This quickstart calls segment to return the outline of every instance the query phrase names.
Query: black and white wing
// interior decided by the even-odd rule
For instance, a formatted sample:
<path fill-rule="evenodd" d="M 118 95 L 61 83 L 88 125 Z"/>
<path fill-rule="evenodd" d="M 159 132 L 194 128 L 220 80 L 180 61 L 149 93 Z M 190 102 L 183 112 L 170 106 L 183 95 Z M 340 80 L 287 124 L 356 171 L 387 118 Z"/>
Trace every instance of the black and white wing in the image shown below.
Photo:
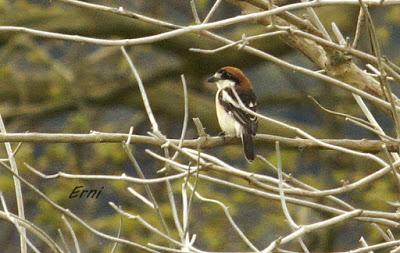
<path fill-rule="evenodd" d="M 253 115 L 234 105 L 234 103 L 239 104 L 233 91 L 229 87 L 220 93 L 218 98 L 221 105 L 222 105 L 226 112 L 231 114 L 235 120 L 241 124 L 243 128 L 241 135 L 244 151 L 246 159 L 250 161 L 254 160 L 255 155 L 254 154 L 253 136 L 256 134 L 257 128 L 257 116 Z M 257 104 L 256 103 L 256 96 L 251 90 L 247 91 L 237 92 L 239 97 L 245 106 L 251 110 L 255 112 Z"/>
<path fill-rule="evenodd" d="M 219 100 L 220 104 L 224 107 L 225 111 L 232 114 L 235 120 L 237 120 L 243 127 L 246 133 L 253 135 L 255 135 L 257 130 L 257 117 L 248 113 L 245 111 L 235 106 L 231 101 L 233 101 L 237 104 L 239 104 L 232 90 L 228 88 L 219 93 Z M 255 112 L 257 106 L 255 92 L 249 91 L 247 92 L 237 92 L 241 100 L 246 107 Z"/>

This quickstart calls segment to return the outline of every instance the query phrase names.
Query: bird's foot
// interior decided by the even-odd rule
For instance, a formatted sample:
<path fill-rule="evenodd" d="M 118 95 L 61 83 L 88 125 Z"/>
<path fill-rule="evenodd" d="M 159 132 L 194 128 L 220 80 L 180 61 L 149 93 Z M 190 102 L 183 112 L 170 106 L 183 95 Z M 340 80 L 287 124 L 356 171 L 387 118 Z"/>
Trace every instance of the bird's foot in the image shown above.
<path fill-rule="evenodd" d="M 226 135 L 225 131 L 221 131 L 221 132 L 217 134 L 219 135 L 217 136 L 222 137 L 223 141 L 223 143 L 226 143 L 226 139 L 227 135 Z"/>

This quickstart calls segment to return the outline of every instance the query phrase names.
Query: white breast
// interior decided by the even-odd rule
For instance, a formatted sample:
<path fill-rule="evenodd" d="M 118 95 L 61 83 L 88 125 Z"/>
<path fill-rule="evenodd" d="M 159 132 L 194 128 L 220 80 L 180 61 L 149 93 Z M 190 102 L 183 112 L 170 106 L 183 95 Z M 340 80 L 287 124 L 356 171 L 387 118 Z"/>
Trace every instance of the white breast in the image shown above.
<path fill-rule="evenodd" d="M 216 96 L 216 109 L 218 121 L 221 128 L 225 133 L 226 134 L 232 136 L 241 137 L 242 131 L 242 127 L 234 118 L 231 113 L 225 111 L 223 107 L 220 103 L 218 97 L 220 92 L 224 92 L 220 89 L 217 93 Z"/>

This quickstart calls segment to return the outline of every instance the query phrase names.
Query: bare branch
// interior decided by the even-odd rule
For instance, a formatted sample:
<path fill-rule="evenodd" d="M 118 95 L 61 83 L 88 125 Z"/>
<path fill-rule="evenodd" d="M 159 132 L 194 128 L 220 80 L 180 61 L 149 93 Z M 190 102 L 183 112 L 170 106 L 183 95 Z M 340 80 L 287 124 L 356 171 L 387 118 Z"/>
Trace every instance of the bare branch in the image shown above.
<path fill-rule="evenodd" d="M 24 203 L 22 191 L 21 184 L 17 177 L 13 177 L 16 199 L 17 203 L 18 215 L 21 219 L 25 219 Z M 4 143 L 7 154 L 7 159 L 14 173 L 19 174 L 18 169 L 12 148 L 10 142 L 6 142 Z M 20 241 L 21 253 L 27 253 L 27 249 L 26 232 L 24 227 L 20 227 L 16 224 L 17 227 L 20 232 Z M 7 134 L 6 129 L 2 118 L 0 114 L 0 133 L 3 134 Z"/>
<path fill-rule="evenodd" d="M 361 215 L 362 211 L 360 210 L 354 210 L 327 220 L 308 225 L 304 225 L 299 228 L 299 229 L 285 237 L 277 240 L 272 243 L 266 248 L 262 251 L 263 253 L 270 252 L 274 249 L 279 245 L 285 244 L 303 235 L 312 231 L 320 229 L 325 227 L 330 226 L 337 224 L 354 217 Z"/>
<path fill-rule="evenodd" d="M 131 59 L 126 51 L 124 47 L 121 47 L 121 50 L 129 65 L 131 69 L 138 84 L 146 111 L 152 126 L 152 130 L 155 132 L 159 132 L 159 128 L 156 120 L 153 114 L 147 95 L 142 81 L 138 72 Z"/>
<path fill-rule="evenodd" d="M 93 132 L 89 134 L 45 133 L 14 133 L 0 134 L 0 142 L 23 142 L 46 143 L 118 143 L 125 142 L 129 139 L 129 134 L 117 133 L 109 133 Z M 320 139 L 322 142 L 349 149 L 371 153 L 377 153 L 382 152 L 382 145 L 386 144 L 389 151 L 398 151 L 398 141 L 385 141 L 361 139 Z M 254 137 L 255 143 L 268 143 L 272 144 L 278 140 L 282 146 L 291 148 L 314 149 L 330 149 L 329 147 L 321 145 L 309 139 L 297 138 L 291 138 L 273 135 L 263 134 L 258 134 Z M 221 146 L 228 144 L 240 144 L 240 138 L 233 138 L 228 136 L 224 137 L 217 137 L 207 136 L 207 139 L 203 136 L 196 139 L 187 139 L 182 142 L 182 147 L 195 148 L 199 147 L 203 149 L 208 149 Z M 161 146 L 163 142 L 156 138 L 148 136 L 131 134 L 131 139 L 129 144 L 139 144 Z M 180 139 L 167 139 L 171 143 L 179 145 Z"/>
<path fill-rule="evenodd" d="M 94 175 L 74 174 L 66 173 L 61 171 L 56 173 L 52 175 L 47 175 L 42 173 L 31 166 L 25 163 L 25 166 L 34 173 L 39 176 L 46 179 L 52 179 L 60 177 L 67 178 L 81 179 L 88 180 L 115 180 L 120 181 L 118 180 L 130 182 L 137 184 L 149 184 L 162 183 L 168 180 L 172 180 L 182 178 L 186 176 L 186 173 L 182 173 L 165 177 L 151 179 L 141 178 L 136 178 L 128 176 L 123 172 L 120 176 L 108 175 Z"/>
<path fill-rule="evenodd" d="M 70 233 L 72 238 L 73 238 L 74 245 L 75 247 L 75 251 L 76 253 L 80 253 L 80 249 L 79 245 L 78 240 L 73 229 L 71 225 L 64 215 L 62 215 L 62 219 L 64 223 L 68 229 Z"/>
<path fill-rule="evenodd" d="M 118 242 L 127 245 L 139 248 L 148 252 L 152 252 L 156 253 L 159 251 L 156 251 L 138 243 L 123 239 L 114 237 L 101 232 L 95 229 L 85 222 L 75 214 L 69 210 L 64 208 L 53 201 L 42 192 L 24 178 L 14 172 L 8 165 L 1 161 L 0 163 L 3 167 L 14 176 L 16 177 L 36 194 L 48 203 L 57 210 L 81 224 L 84 227 L 94 234 L 100 237 L 114 242 Z"/>

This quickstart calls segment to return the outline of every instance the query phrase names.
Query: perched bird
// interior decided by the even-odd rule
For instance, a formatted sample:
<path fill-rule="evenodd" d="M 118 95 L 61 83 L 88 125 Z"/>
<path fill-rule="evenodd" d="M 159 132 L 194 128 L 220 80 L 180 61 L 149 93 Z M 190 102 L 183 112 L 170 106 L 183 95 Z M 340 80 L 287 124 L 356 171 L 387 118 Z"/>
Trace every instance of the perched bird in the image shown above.
<path fill-rule="evenodd" d="M 251 82 L 240 69 L 230 66 L 222 68 L 207 80 L 208 82 L 217 84 L 218 89 L 215 100 L 217 116 L 219 124 L 224 134 L 231 136 L 240 137 L 242 140 L 246 159 L 250 161 L 254 160 L 254 152 L 253 137 L 256 133 L 257 129 L 257 117 L 246 112 L 242 109 L 238 108 L 239 103 L 232 89 L 234 89 L 240 99 L 246 107 L 253 111 L 256 111 L 256 96 L 253 91 Z"/>

